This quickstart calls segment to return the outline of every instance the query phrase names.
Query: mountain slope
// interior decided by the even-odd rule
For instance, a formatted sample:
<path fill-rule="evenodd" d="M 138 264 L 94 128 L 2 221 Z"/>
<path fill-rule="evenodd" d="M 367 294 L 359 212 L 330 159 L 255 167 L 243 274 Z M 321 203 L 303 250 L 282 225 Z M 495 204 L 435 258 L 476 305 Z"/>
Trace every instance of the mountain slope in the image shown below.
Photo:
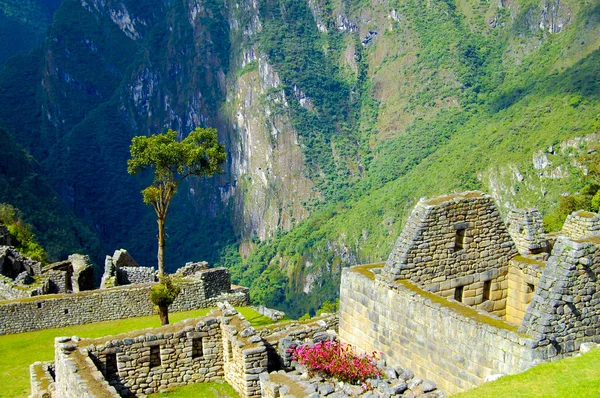
<path fill-rule="evenodd" d="M 156 249 L 154 215 L 141 203 L 139 191 L 147 181 L 125 174 L 130 137 L 175 129 L 184 135 L 198 125 L 217 127 L 229 153 L 223 175 L 207 181 L 195 180 L 181 188 L 167 223 L 167 267 L 173 269 L 187 261 L 204 259 L 230 267 L 235 280 L 252 288 L 255 300 L 298 314 L 315 311 L 323 300 L 335 298 L 342 266 L 385 259 L 402 227 L 403 219 L 418 198 L 455 190 L 480 189 L 490 192 L 505 211 L 514 206 L 538 206 L 546 216 L 554 213 L 563 194 L 598 188 L 590 170 L 596 156 L 599 116 L 600 5 L 591 0 L 443 0 L 340 1 L 336 0 L 261 0 L 257 1 L 201 0 L 177 2 L 118 0 L 63 0 L 42 49 L 4 62 L 0 80 L 0 118 L 37 160 L 66 205 L 90 225 L 108 252 L 123 245 L 142 263 L 153 264 Z"/>

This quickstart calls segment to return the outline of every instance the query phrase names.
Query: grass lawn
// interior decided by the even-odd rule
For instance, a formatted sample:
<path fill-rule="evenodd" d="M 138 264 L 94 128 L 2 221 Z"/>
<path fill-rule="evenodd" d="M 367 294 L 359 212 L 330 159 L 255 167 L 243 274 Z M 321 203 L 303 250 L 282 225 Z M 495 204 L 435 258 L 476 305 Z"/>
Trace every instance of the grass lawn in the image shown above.
<path fill-rule="evenodd" d="M 580 356 L 564 359 L 559 361 L 541 364 L 517 375 L 505 376 L 494 382 L 487 383 L 479 388 L 454 396 L 458 398 L 466 398 L 509 397 L 513 398 L 524 397 L 567 397 L 571 398 L 580 397 L 600 397 L 600 348 Z"/>
<path fill-rule="evenodd" d="M 150 398 L 197 398 L 201 397 L 206 398 L 239 398 L 239 396 L 230 385 L 224 382 L 211 382 L 209 383 L 201 383 L 193 384 L 181 387 L 173 391 L 154 394 L 149 395 Z"/>
<path fill-rule="evenodd" d="M 76 335 L 83 338 L 93 338 L 118 334 L 134 330 L 160 326 L 158 315 L 140 317 L 75 326 L 0 336 L 0 398 L 27 397 L 30 391 L 29 376 L 29 365 L 34 362 L 54 360 L 54 338 L 58 336 L 71 336 Z M 267 325 L 273 322 L 250 308 L 238 308 L 241 314 L 256 327 Z M 170 322 L 174 323 L 186 319 L 206 315 L 211 309 L 196 310 L 169 314 Z M 210 396 L 210 395 L 198 395 L 194 396 Z"/>

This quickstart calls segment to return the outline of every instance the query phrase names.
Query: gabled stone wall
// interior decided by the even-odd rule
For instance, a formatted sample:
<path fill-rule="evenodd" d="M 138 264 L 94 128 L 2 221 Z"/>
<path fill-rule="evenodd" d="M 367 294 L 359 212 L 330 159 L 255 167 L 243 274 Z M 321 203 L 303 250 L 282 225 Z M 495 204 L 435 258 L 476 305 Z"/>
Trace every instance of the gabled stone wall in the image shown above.
<path fill-rule="evenodd" d="M 529 255 L 549 252 L 550 248 L 546 235 L 541 214 L 537 209 L 532 208 L 530 209 L 514 209 L 509 212 L 506 222 L 510 236 L 515 243 L 519 253 L 522 255 Z"/>
<path fill-rule="evenodd" d="M 549 350 L 559 355 L 577 351 L 583 342 L 600 342 L 600 240 L 598 236 L 580 240 L 574 240 L 562 235 L 557 241 L 539 281 L 537 288 L 519 331 L 529 334 L 538 341 L 540 346 L 548 346 Z"/>
<path fill-rule="evenodd" d="M 600 216 L 599 214 L 586 211 L 578 211 L 569 215 L 565 221 L 561 233 L 573 239 L 581 239 L 592 236 L 596 236 L 600 234 Z"/>
<path fill-rule="evenodd" d="M 428 200 L 420 200 L 410 217 L 384 267 L 382 275 L 386 280 L 409 279 L 420 286 L 427 287 L 460 278 L 483 274 L 488 271 L 508 266 L 508 261 L 517 254 L 516 248 L 490 196 L 479 192 L 460 193 Z M 433 290 L 445 290 L 441 286 Z"/>

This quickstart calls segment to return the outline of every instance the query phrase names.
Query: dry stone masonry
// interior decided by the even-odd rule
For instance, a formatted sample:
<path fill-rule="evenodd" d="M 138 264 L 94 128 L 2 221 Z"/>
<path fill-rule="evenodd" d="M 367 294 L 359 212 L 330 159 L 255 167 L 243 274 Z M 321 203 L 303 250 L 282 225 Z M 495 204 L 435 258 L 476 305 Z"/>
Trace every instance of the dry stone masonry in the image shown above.
<path fill-rule="evenodd" d="M 600 342 L 600 288 L 600 214 L 580 211 L 570 215 L 558 237 L 545 235 L 538 210 L 512 210 L 505 225 L 489 196 L 479 192 L 467 192 L 420 201 L 416 206 L 386 263 L 379 266 L 360 266 L 343 270 L 340 294 L 340 338 L 365 350 L 383 352 L 386 360 L 411 368 L 421 377 L 431 379 L 450 393 L 467 390 L 501 374 L 518 373 L 538 363 L 576 353 L 583 344 Z"/>
<path fill-rule="evenodd" d="M 96 339 L 80 339 L 76 337 L 58 337 L 55 342 L 55 359 L 53 363 L 35 363 L 30 368 L 32 392 L 31 398 L 44 397 L 142 397 L 148 394 L 192 383 L 225 380 L 244 398 L 262 396 L 260 376 L 274 366 L 279 367 L 280 362 L 273 359 L 274 352 L 270 341 L 288 338 L 309 338 L 327 331 L 330 326 L 338 324 L 334 315 L 321 317 L 305 325 L 294 323 L 277 328 L 276 332 L 268 328 L 256 330 L 228 303 L 219 303 L 219 310 L 214 310 L 206 316 L 155 329 L 150 329 Z"/>

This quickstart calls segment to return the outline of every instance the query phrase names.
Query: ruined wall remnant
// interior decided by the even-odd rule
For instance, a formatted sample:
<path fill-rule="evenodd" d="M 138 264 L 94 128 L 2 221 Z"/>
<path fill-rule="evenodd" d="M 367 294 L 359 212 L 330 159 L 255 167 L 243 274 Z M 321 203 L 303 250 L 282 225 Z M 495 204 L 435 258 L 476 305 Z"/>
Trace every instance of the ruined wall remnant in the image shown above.
<path fill-rule="evenodd" d="M 95 339 L 80 339 L 76 337 L 58 337 L 55 342 L 55 363 L 37 363 L 31 366 L 32 397 L 42 397 L 53 389 L 53 398 L 81 397 L 90 392 L 93 396 L 114 397 L 132 397 L 155 393 L 162 390 L 192 383 L 225 380 L 244 398 L 261 397 L 259 374 L 268 370 L 267 338 L 277 339 L 314 336 L 318 333 L 324 333 L 332 323 L 333 316 L 324 317 L 304 325 L 283 325 L 276 333 L 268 329 L 256 330 L 228 303 L 219 304 L 219 310 L 213 310 L 208 315 L 151 330 L 136 331 L 121 335 Z M 51 367 L 55 370 L 55 376 L 46 370 Z"/>
<path fill-rule="evenodd" d="M 140 267 L 125 249 L 119 249 L 114 252 L 113 256 L 106 256 L 105 261 L 105 269 L 101 281 L 101 289 L 118 286 L 134 284 L 139 284 L 152 283 L 158 281 L 153 267 Z"/>
<path fill-rule="evenodd" d="M 539 281 L 537 289 L 520 328 L 521 332 L 526 333 L 539 340 L 540 346 L 547 346 L 549 350 L 558 354 L 570 353 L 578 350 L 580 345 L 585 342 L 600 342 L 600 329 L 597 324 L 600 317 L 600 238 L 596 237 L 574 240 L 566 236 L 560 236 L 557 241 Z"/>
<path fill-rule="evenodd" d="M 490 196 L 478 191 L 445 196 L 426 201 L 422 200 L 417 204 L 386 263 L 381 275 L 389 281 L 400 279 L 409 279 L 413 282 L 425 287 L 442 282 L 483 273 L 506 266 L 510 258 L 517 254 L 516 248 Z"/>
<path fill-rule="evenodd" d="M 600 214 L 584 211 L 577 211 L 568 216 L 563 226 L 561 233 L 573 239 L 580 239 L 593 236 L 600 235 Z"/>
<path fill-rule="evenodd" d="M 435 295 L 419 288 L 407 279 L 390 284 L 378 278 L 366 276 L 359 266 L 343 270 L 340 294 L 340 315 L 339 334 L 341 339 L 367 352 L 381 352 L 388 363 L 397 363 L 412 370 L 421 378 L 431 379 L 439 386 L 451 394 L 472 388 L 483 383 L 485 378 L 494 374 L 511 374 L 518 373 L 545 359 L 545 352 L 532 350 L 535 342 L 517 333 L 516 328 L 460 304 L 444 304 L 444 299 L 435 300 Z"/>
<path fill-rule="evenodd" d="M 578 211 L 569 216 L 553 247 L 544 232 L 539 213 L 536 209 L 515 210 L 509 214 L 507 230 L 490 198 L 478 191 L 419 201 L 388 260 L 379 272 L 372 272 L 361 266 L 343 271 L 340 295 L 340 337 L 368 352 L 380 351 L 393 361 L 414 368 L 423 377 L 430 378 L 451 393 L 475 387 L 489 375 L 517 373 L 545 360 L 556 359 L 576 352 L 583 343 L 600 341 L 600 282 L 600 214 Z"/>
<path fill-rule="evenodd" d="M 0 334 L 17 333 L 48 328 L 52 328 L 147 315 L 153 315 L 153 306 L 149 299 L 151 284 L 124 286 L 51 296 L 40 296 L 2 302 L 0 306 Z M 187 279 L 180 284 L 181 292 L 169 309 L 174 312 L 213 307 L 219 302 L 226 300 L 237 306 L 244 306 L 249 304 L 248 288 L 231 286 L 229 271 L 223 267 L 203 271 L 194 278 Z"/>
<path fill-rule="evenodd" d="M 2 224 L 0 224 L 0 246 L 8 246 L 12 245 L 10 233 L 7 226 Z"/>
<path fill-rule="evenodd" d="M 511 237 L 515 243 L 520 254 L 525 255 L 529 255 L 549 252 L 549 244 L 543 224 L 542 216 L 537 209 L 514 209 L 509 212 L 507 219 L 507 226 Z"/>

